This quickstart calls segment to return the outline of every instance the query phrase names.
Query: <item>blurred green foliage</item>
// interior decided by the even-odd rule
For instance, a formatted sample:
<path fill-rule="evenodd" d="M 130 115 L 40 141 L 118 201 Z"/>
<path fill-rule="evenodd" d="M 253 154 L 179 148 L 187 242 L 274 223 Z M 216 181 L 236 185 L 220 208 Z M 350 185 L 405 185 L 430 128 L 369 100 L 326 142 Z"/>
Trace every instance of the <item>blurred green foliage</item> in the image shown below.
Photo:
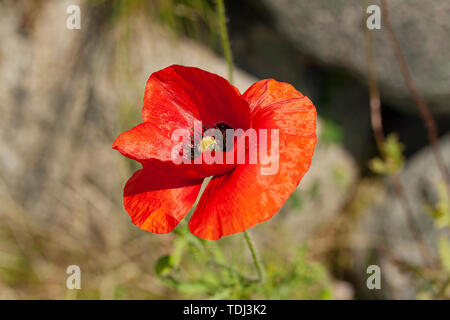
<path fill-rule="evenodd" d="M 444 182 L 439 182 L 436 187 L 439 198 L 439 200 L 435 206 L 429 205 L 424 205 L 424 210 L 432 216 L 438 228 L 450 227 L 450 201 L 448 197 L 447 187 Z"/>
<path fill-rule="evenodd" d="M 404 158 L 403 153 L 404 147 L 399 141 L 397 135 L 393 134 L 389 134 L 386 138 L 384 144 L 380 147 L 381 157 L 377 157 L 373 159 L 369 162 L 369 168 L 374 172 L 378 174 L 393 174 L 398 173 L 402 169 L 404 162 Z"/>
<path fill-rule="evenodd" d="M 328 144 L 338 144 L 342 142 L 343 140 L 343 130 L 341 126 L 332 120 L 330 119 L 324 118 L 321 123 L 321 128 L 319 138 L 318 140 L 323 143 Z"/>
<path fill-rule="evenodd" d="M 450 284 L 450 245 L 448 237 L 442 233 L 438 238 L 436 246 L 439 261 L 436 266 L 429 267 L 428 269 L 422 266 L 405 265 L 406 269 L 416 278 L 418 290 L 416 297 L 420 299 L 438 299 L 446 296 L 446 293 Z M 405 161 L 403 153 L 404 147 L 399 141 L 397 135 L 391 134 L 386 137 L 384 142 L 380 147 L 381 157 L 374 158 L 369 163 L 369 167 L 373 172 L 383 175 L 394 176 L 401 172 Z M 423 204 L 423 211 L 428 214 L 434 221 L 436 231 L 450 228 L 450 207 L 447 186 L 442 180 L 436 184 L 436 189 L 439 199 L 435 205 Z"/>
<path fill-rule="evenodd" d="M 220 43 L 220 38 L 218 24 L 218 19 L 214 1 L 202 0 L 151 0 L 147 1 L 137 0 L 90 0 L 90 6 L 105 5 L 109 12 L 109 16 L 112 22 L 123 22 L 124 19 L 132 18 L 137 14 L 145 14 L 161 23 L 165 25 L 177 35 L 182 35 L 200 41 L 207 44 L 212 48 L 217 49 Z"/>
<path fill-rule="evenodd" d="M 177 34 L 181 34 L 197 40 L 205 40 L 213 47 L 217 46 L 219 39 L 217 22 L 218 20 L 214 3 L 213 1 L 197 0 L 160 0 L 158 1 L 154 1 L 155 7 L 159 20 L 170 27 Z"/>
<path fill-rule="evenodd" d="M 439 200 L 435 206 L 427 205 L 424 206 L 424 210 L 433 218 L 437 229 L 444 230 L 450 229 L 450 203 L 448 195 L 447 185 L 442 180 L 435 184 L 439 198 Z M 441 287 L 436 295 L 437 299 L 445 295 L 447 290 L 450 285 L 450 239 L 443 233 L 439 236 L 437 245 L 440 263 L 440 268 L 445 278 L 441 278 L 436 280 L 442 283 Z"/>
<path fill-rule="evenodd" d="M 247 275 L 256 270 L 248 270 L 248 266 L 244 268 L 231 266 L 229 260 L 223 252 L 220 241 L 206 241 L 196 237 L 189 232 L 186 224 L 182 223 L 175 231 L 177 236 L 172 253 L 159 258 L 155 265 L 155 272 L 164 283 L 179 293 L 188 297 L 214 299 L 249 299 L 253 298 L 270 299 L 332 299 L 331 283 L 326 270 L 321 264 L 310 261 L 307 257 L 307 246 L 301 246 L 294 260 L 287 264 L 283 261 L 278 261 L 275 256 L 262 261 L 272 261 L 267 265 L 266 280 L 261 284 L 252 276 Z M 270 253 L 264 252 L 265 256 Z"/>

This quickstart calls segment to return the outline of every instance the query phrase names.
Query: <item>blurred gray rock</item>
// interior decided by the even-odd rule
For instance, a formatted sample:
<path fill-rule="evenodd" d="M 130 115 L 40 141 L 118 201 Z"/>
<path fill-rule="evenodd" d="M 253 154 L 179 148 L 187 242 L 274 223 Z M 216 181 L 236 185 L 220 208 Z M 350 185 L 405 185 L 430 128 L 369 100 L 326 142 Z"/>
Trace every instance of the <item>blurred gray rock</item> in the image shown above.
<path fill-rule="evenodd" d="M 398 261 L 414 266 L 425 266 L 425 261 L 406 219 L 406 214 L 401 202 L 394 192 L 393 187 L 389 187 L 386 193 L 375 207 L 369 210 L 361 221 L 360 228 L 352 236 L 352 243 L 362 244 L 360 250 L 356 250 L 357 261 L 362 265 L 375 263 L 381 265 L 385 283 L 391 290 L 385 290 L 383 294 L 388 294 L 390 298 L 415 298 L 420 282 L 412 282 L 405 272 L 399 272 Z M 408 160 L 400 178 L 405 189 L 405 193 L 412 210 L 414 220 L 433 256 L 434 263 L 438 263 L 437 242 L 439 235 L 444 234 L 450 235 L 445 229 L 438 229 L 430 215 L 423 210 L 425 205 L 436 205 L 439 200 L 438 189 L 439 184 L 443 181 L 440 172 L 437 168 L 431 148 L 427 147 Z M 440 145 L 447 167 L 450 167 L 450 135 L 447 135 L 440 140 Z M 372 252 L 367 248 L 373 248 Z"/>
<path fill-rule="evenodd" d="M 345 67 L 362 77 L 366 75 L 366 16 L 364 2 L 359 0 L 325 0 L 305 1 L 283 0 L 264 0 L 265 4 L 274 15 L 276 23 L 280 31 L 288 36 L 298 49 L 317 58 L 326 64 Z M 450 42 L 448 36 L 450 29 L 450 2 L 446 0 L 425 1 L 421 0 L 410 0 L 408 1 L 388 1 L 390 19 L 404 53 L 417 87 L 435 114 L 450 115 L 450 107 L 448 103 L 450 99 Z M 374 37 L 375 57 L 382 95 L 391 104 L 406 112 L 415 113 L 416 108 L 404 83 L 400 71 L 388 34 L 384 26 L 382 16 L 382 29 L 373 31 Z M 370 4 L 380 4 L 380 1 L 370 1 Z"/>

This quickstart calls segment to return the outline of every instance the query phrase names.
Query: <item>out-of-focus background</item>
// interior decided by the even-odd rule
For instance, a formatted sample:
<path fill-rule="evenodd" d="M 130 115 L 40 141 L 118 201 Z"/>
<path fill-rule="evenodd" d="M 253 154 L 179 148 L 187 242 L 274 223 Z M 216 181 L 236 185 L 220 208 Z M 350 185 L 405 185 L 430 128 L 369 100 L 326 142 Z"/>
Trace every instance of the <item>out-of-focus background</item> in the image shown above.
<path fill-rule="evenodd" d="M 450 298 L 449 198 L 430 146 L 427 131 L 404 80 L 382 16 L 382 29 L 372 31 L 373 64 L 381 95 L 384 134 L 397 133 L 388 140 L 384 157 L 378 151 L 371 128 L 369 103 L 366 14 L 366 3 L 358 0 L 265 0 L 225 1 L 235 67 L 235 83 L 242 92 L 258 79 L 271 78 L 291 83 L 315 103 L 319 116 L 319 141 L 310 171 L 280 212 L 271 220 L 250 229 L 267 272 L 265 284 L 243 284 L 224 264 L 250 276 L 256 272 L 241 234 L 213 242 L 202 241 L 189 234 L 184 223 L 169 235 L 155 235 L 136 228 L 122 207 L 123 184 L 138 166 L 110 148 L 118 134 L 139 123 L 145 84 L 151 73 L 174 63 L 195 66 L 226 76 L 227 67 L 222 52 L 215 1 L 197 0 L 69 0 L 0 0 L 0 299 L 174 299 L 178 298 L 349 299 Z M 438 123 L 440 148 L 446 165 L 450 166 L 450 33 L 450 2 L 446 0 L 387 0 L 391 22 L 416 85 Z M 81 30 L 66 29 L 67 6 L 75 4 L 81 7 Z M 78 265 L 81 270 L 81 290 L 66 289 L 67 266 Z M 381 289 L 369 290 L 367 283 L 369 265 L 379 265 L 381 272 Z M 398 196 L 385 169 L 392 161 L 403 188 L 403 197 Z"/>

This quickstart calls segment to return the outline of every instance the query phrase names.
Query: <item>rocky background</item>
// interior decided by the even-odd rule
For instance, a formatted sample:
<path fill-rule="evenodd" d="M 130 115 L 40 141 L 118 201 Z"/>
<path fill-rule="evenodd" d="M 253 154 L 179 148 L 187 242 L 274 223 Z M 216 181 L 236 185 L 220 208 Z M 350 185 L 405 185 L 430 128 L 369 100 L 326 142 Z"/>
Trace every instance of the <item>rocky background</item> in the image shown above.
<path fill-rule="evenodd" d="M 448 200 L 430 148 L 425 127 L 403 79 L 385 28 L 373 31 L 376 66 L 381 95 L 385 134 L 396 132 L 404 148 L 405 164 L 400 176 L 413 213 L 413 220 L 424 240 L 422 245 L 412 233 L 390 179 L 375 174 L 368 169 L 368 161 L 378 155 L 370 123 L 366 52 L 365 5 L 358 0 L 334 1 L 251 0 L 227 2 L 228 24 L 236 68 L 235 83 L 242 92 L 258 79 L 271 78 L 291 83 L 315 103 L 319 116 L 319 141 L 311 168 L 299 187 L 275 218 L 251 229 L 268 270 L 268 284 L 261 290 L 252 288 L 246 297 L 206 290 L 166 285 L 152 267 L 160 257 L 173 251 L 178 234 L 155 235 L 144 232 L 132 225 L 122 206 L 122 190 L 124 183 L 137 166 L 110 149 L 115 136 L 139 122 L 145 83 L 151 73 L 174 63 L 195 66 L 226 76 L 227 67 L 221 53 L 214 2 L 173 0 L 145 1 L 38 0 L 34 1 L 0 0 L 0 299 L 29 298 L 135 298 L 139 299 L 228 297 L 241 298 L 449 298 L 448 251 L 438 244 L 448 233 L 448 227 L 438 227 L 429 212 L 438 205 L 448 215 Z M 428 104 L 438 125 L 441 149 L 446 163 L 450 167 L 450 141 L 447 132 L 450 127 L 450 18 L 450 3 L 445 0 L 388 0 L 391 20 L 417 88 Z M 245 271 L 251 261 L 241 237 L 237 234 L 217 242 L 228 262 Z M 82 291 L 67 290 L 65 284 L 67 265 L 78 264 L 83 271 Z M 71 4 L 81 5 L 81 30 L 66 29 L 66 7 Z M 368 290 L 366 268 L 374 263 L 382 269 L 382 290 Z M 179 276 L 188 279 L 196 258 L 185 253 Z M 421 244 L 431 255 L 430 264 L 421 256 Z"/>

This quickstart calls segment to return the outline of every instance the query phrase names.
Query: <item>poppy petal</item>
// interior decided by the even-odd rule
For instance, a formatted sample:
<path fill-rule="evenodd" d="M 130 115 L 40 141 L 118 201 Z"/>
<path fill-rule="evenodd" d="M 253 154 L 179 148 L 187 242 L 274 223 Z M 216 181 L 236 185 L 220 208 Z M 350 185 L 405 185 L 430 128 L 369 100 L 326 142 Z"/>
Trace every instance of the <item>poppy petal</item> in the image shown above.
<path fill-rule="evenodd" d="M 209 183 L 204 192 L 189 223 L 189 227 L 192 233 L 204 239 L 215 240 L 227 235 L 243 231 L 259 223 L 267 220 L 277 213 L 289 196 L 296 188 L 302 178 L 309 168 L 316 143 L 316 110 L 311 101 L 290 85 L 270 79 L 257 82 L 246 91 L 243 96 L 250 105 L 252 117 L 252 127 L 256 129 L 279 129 L 279 171 L 272 175 L 261 175 L 262 164 L 240 164 L 229 174 L 213 178 Z"/>
<path fill-rule="evenodd" d="M 197 198 L 202 183 L 202 179 L 188 179 L 176 176 L 154 166 L 148 165 L 137 171 L 133 175 L 128 181 L 124 189 L 124 207 L 135 225 L 144 230 L 156 233 L 167 233 L 173 230 L 177 225 L 187 214 Z"/>
<path fill-rule="evenodd" d="M 248 129 L 250 122 L 250 111 L 247 103 L 240 95 L 238 90 L 222 77 L 198 68 L 178 65 L 173 65 L 152 74 L 146 83 L 143 111 L 142 109 L 143 120 L 171 130 L 178 128 L 192 128 L 194 120 L 201 120 L 206 127 L 210 127 L 219 122 L 224 122 L 234 128 Z"/>
<path fill-rule="evenodd" d="M 167 132 L 164 132 L 159 128 L 151 123 L 144 122 L 121 134 L 115 141 L 112 148 L 117 150 L 125 156 L 143 163 L 152 159 L 163 161 L 171 161 L 171 155 L 172 143 Z"/>

